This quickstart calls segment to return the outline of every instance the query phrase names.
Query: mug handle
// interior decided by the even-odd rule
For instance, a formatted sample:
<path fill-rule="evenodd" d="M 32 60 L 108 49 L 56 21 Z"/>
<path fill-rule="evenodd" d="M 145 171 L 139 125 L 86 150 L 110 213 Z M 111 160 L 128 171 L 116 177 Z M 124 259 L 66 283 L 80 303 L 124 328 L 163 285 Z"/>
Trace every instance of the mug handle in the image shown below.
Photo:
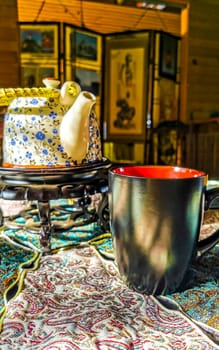
<path fill-rule="evenodd" d="M 197 258 L 198 258 L 202 257 L 205 253 L 214 247 L 219 241 L 219 229 L 217 229 L 217 230 L 210 235 L 210 236 L 200 241 L 198 241 L 197 246 Z M 219 198 L 219 187 L 216 187 L 205 191 L 205 199 L 204 210 L 206 211 L 210 208 L 210 204 L 217 198 Z M 219 207 L 214 208 L 217 209 L 219 209 Z"/>

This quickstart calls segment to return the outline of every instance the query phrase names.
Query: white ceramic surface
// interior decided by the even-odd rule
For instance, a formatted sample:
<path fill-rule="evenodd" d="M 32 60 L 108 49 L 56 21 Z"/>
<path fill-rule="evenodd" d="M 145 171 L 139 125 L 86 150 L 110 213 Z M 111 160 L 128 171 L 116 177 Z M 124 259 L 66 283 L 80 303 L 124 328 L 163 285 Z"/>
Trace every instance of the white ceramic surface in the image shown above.
<path fill-rule="evenodd" d="M 80 92 L 80 87 L 75 82 L 66 82 L 58 93 L 52 97 L 44 96 L 24 96 L 15 98 L 8 107 L 4 122 L 3 153 L 3 166 L 37 167 L 72 166 L 91 162 L 101 160 L 102 156 L 101 151 L 101 147 L 100 134 L 95 114 L 93 110 L 93 106 L 96 100 L 94 95 L 88 92 Z M 68 135 L 68 145 L 65 143 Z M 51 89 L 55 86 L 52 81 Z M 62 127 L 62 120 L 66 121 Z M 60 136 L 60 130 L 62 130 L 62 134 Z"/>

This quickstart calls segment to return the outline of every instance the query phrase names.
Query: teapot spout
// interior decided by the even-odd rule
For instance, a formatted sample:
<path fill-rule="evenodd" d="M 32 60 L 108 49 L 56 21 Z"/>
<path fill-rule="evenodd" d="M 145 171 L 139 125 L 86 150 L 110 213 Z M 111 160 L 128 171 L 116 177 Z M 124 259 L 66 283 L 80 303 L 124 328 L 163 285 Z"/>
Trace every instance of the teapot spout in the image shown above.
<path fill-rule="evenodd" d="M 85 91 L 80 92 L 72 106 L 63 117 L 60 127 L 60 139 L 65 152 L 71 157 L 79 163 L 85 158 L 88 150 L 89 140 L 89 119 L 90 113 L 92 108 L 96 102 L 96 97 L 92 93 Z"/>

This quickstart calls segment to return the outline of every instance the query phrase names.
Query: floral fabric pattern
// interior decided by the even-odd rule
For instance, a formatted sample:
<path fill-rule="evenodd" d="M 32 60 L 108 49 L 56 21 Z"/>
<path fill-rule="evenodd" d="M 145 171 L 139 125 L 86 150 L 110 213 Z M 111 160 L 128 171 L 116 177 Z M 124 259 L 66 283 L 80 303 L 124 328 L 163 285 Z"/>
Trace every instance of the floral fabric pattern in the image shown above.
<path fill-rule="evenodd" d="M 219 349 L 203 332 L 182 314 L 163 308 L 154 297 L 138 293 L 129 288 L 121 279 L 114 261 L 114 255 L 111 235 L 96 223 L 90 224 L 61 231 L 59 235 L 51 237 L 52 251 L 50 255 L 41 256 L 35 269 L 26 271 L 20 290 L 12 299 L 8 298 L 7 305 L 2 323 L 2 330 L 0 334 L 0 348 L 7 350 L 74 350 L 78 349 L 83 350 L 152 350 L 156 349 L 169 350 L 214 350 Z M 218 300 L 219 264 L 219 246 L 217 245 L 192 267 L 189 282 L 182 290 L 167 296 L 178 302 L 185 312 L 211 329 L 212 333 L 219 337 L 219 305 Z M 29 260 L 33 258 L 33 253 L 24 252 L 20 249 L 13 247 L 13 242 L 40 249 L 39 235 L 28 232 L 22 225 L 26 224 L 26 219 L 18 214 L 16 221 L 20 228 L 4 228 L 1 233 L 12 241 L 12 253 L 3 249 L 3 261 L 7 262 L 7 256 L 12 255 L 11 266 L 8 262 L 8 276 L 13 278 L 13 263 L 21 262 L 20 254 L 23 253 L 23 260 L 31 267 Z M 218 211 L 212 210 L 206 214 L 200 237 L 202 239 L 210 234 L 210 229 L 218 228 Z M 64 222 L 69 219 L 69 214 L 63 211 L 53 210 L 52 219 Z M 51 204 L 55 208 L 59 205 L 66 208 L 71 206 L 71 201 L 62 200 Z M 31 212 L 33 221 L 39 222 L 37 212 Z M 1 285 L 5 283 L 6 278 L 2 278 Z"/>
<path fill-rule="evenodd" d="M 3 325 L 3 330 L 0 336 L 0 345 L 8 350 L 63 349 L 67 350 L 84 349 L 118 350 L 161 349 L 165 350 L 174 349 L 205 349 L 212 350 L 217 348 L 202 333 L 199 329 L 182 316 L 165 310 L 158 304 L 154 298 L 130 290 L 121 280 L 113 262 L 100 260 L 93 247 L 82 247 L 59 252 L 50 256 L 42 257 L 38 271 L 28 271 L 25 281 L 24 289 L 16 299 L 11 301 Z"/>

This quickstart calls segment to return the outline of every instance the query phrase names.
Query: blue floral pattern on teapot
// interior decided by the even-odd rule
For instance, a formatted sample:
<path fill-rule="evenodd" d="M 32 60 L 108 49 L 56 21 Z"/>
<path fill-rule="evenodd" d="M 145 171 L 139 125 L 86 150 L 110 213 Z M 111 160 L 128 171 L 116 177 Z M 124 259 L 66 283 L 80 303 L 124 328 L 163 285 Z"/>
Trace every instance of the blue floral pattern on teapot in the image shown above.
<path fill-rule="evenodd" d="M 68 154 L 60 138 L 60 128 L 63 118 L 66 113 L 71 113 L 72 105 L 61 103 L 66 100 L 60 98 L 60 93 L 56 96 L 48 98 L 43 96 L 39 97 L 19 97 L 14 99 L 9 106 L 4 121 L 3 156 L 3 166 L 40 167 L 73 166 L 102 160 L 100 133 L 96 117 L 93 109 L 91 108 L 86 118 L 88 118 L 88 138 L 86 148 L 86 152 L 81 159 L 74 159 L 74 150 L 73 156 Z M 76 112 L 72 110 L 72 119 Z M 77 94 L 76 100 L 80 94 Z"/>

